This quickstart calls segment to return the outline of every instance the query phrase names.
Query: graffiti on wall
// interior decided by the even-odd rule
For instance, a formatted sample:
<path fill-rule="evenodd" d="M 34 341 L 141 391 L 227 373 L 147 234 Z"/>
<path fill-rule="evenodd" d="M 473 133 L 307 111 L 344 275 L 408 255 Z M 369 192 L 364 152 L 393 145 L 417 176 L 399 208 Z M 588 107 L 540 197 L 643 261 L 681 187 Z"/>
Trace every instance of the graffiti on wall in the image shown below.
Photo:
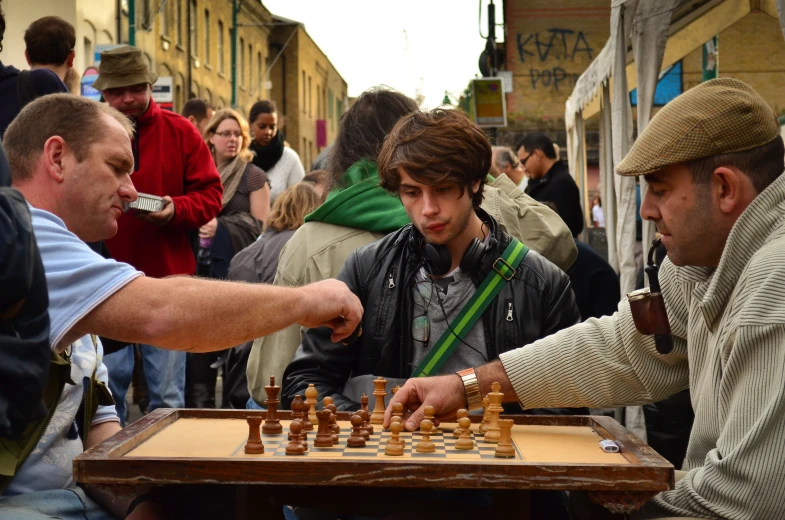
<path fill-rule="evenodd" d="M 565 62 L 575 62 L 576 58 L 585 58 L 585 63 L 589 63 L 594 57 L 594 50 L 589 43 L 583 31 L 559 27 L 555 27 L 529 34 L 518 33 L 516 39 L 519 58 L 522 63 L 530 65 L 529 76 L 533 90 L 542 89 L 551 89 L 556 92 L 566 88 L 573 88 L 580 74 L 570 73 L 560 65 L 552 65 L 552 61 Z"/>

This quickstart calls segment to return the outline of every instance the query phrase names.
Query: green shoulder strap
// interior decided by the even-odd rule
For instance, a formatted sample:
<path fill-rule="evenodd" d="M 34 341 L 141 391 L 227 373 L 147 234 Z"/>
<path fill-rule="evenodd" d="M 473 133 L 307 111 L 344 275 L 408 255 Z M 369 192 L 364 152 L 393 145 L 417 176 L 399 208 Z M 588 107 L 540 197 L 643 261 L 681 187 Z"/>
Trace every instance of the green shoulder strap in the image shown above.
<path fill-rule="evenodd" d="M 459 314 L 451 324 L 451 329 L 446 330 L 413 372 L 413 377 L 426 377 L 439 371 L 443 366 L 468 332 L 474 325 L 488 306 L 495 298 L 507 282 L 512 279 L 518 267 L 530 249 L 515 238 L 511 238 L 510 243 L 502 255 L 493 263 L 493 268 L 471 298 L 464 306 Z"/>

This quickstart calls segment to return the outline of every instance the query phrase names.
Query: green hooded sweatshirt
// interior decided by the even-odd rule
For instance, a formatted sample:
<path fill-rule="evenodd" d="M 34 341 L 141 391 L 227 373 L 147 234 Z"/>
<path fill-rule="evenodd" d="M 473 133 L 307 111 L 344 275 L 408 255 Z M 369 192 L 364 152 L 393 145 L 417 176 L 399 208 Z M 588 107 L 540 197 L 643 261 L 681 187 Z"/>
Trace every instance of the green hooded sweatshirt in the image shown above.
<path fill-rule="evenodd" d="M 305 217 L 305 222 L 317 221 L 386 234 L 394 231 L 410 223 L 408 216 L 398 197 L 390 194 L 379 185 L 380 181 L 376 162 L 367 159 L 363 159 L 353 164 L 343 175 L 341 184 L 331 190 L 325 202 L 313 212 Z"/>

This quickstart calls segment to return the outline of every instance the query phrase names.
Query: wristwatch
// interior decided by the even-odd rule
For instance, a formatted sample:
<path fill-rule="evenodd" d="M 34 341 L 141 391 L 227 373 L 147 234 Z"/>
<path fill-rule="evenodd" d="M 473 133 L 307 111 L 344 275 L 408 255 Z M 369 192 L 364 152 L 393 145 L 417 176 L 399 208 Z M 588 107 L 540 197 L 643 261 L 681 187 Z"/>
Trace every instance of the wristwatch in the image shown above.
<path fill-rule="evenodd" d="M 482 397 L 480 391 L 479 384 L 475 372 L 473 368 L 470 368 L 456 372 L 463 382 L 467 406 L 467 410 L 471 412 L 482 408 Z"/>

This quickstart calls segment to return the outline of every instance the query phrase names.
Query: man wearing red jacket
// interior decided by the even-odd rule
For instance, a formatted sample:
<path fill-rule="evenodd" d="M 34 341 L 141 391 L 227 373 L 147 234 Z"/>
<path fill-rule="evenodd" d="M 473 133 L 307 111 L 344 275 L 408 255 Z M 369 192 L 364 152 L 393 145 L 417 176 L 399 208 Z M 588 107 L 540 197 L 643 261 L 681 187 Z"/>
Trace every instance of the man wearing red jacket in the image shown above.
<path fill-rule="evenodd" d="M 164 208 L 154 214 L 131 210 L 120 217 L 118 234 L 105 243 L 113 258 L 131 265 L 151 277 L 159 278 L 175 275 L 194 275 L 196 266 L 188 235 L 215 217 L 222 208 L 222 185 L 212 157 L 203 139 L 189 121 L 178 114 L 161 109 L 151 97 L 152 87 L 158 76 L 150 71 L 140 50 L 129 45 L 102 52 L 99 75 L 92 87 L 101 91 L 107 103 L 131 119 L 137 128 L 132 144 L 134 159 L 133 183 L 138 192 L 164 197 Z M 185 352 L 160 349 L 149 345 L 140 345 L 150 396 L 149 411 L 159 407 L 184 407 Z M 134 360 L 132 348 L 127 347 L 105 358 L 120 419 L 125 420 L 125 397 L 130 381 Z"/>

